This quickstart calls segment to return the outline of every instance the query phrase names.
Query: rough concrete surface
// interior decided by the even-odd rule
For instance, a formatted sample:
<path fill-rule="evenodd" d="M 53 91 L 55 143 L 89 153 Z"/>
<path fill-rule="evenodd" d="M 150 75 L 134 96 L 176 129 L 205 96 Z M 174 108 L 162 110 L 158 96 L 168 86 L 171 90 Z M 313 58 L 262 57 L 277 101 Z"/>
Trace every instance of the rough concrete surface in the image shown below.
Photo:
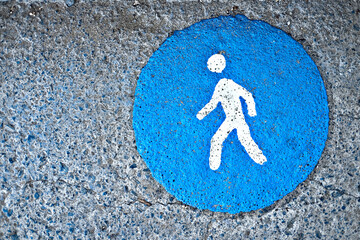
<path fill-rule="evenodd" d="M 192 1 L 188 0 L 148 1 L 46 1 L 42 3 L 34 1 L 2 1 L 0 3 L 0 176 L 0 239 L 108 239 L 355 239 L 359 239 L 360 201 L 359 159 L 360 155 L 360 76 L 359 72 L 360 52 L 360 5 L 358 0 L 320 1 Z M 234 214 L 217 213 L 195 209 L 178 201 L 156 182 L 137 152 L 131 118 L 136 82 L 141 70 L 151 55 L 173 31 L 182 29 L 203 19 L 230 14 L 242 14 L 251 19 L 259 19 L 283 30 L 303 45 L 318 67 L 326 86 L 330 112 L 329 136 L 322 157 L 310 177 L 293 192 L 269 207 L 248 213 Z"/>

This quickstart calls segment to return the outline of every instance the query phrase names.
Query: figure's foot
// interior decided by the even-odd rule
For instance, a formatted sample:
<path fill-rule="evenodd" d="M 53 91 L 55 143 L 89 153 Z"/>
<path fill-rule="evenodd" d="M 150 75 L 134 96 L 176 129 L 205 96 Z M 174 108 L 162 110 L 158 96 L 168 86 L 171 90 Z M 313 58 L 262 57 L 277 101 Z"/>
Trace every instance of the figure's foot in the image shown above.
<path fill-rule="evenodd" d="M 257 158 L 253 158 L 253 160 L 257 163 L 261 165 L 265 163 L 267 161 L 266 157 L 262 154 L 259 155 L 255 157 Z"/>
<path fill-rule="evenodd" d="M 214 156 L 210 155 L 209 161 L 209 165 L 211 170 L 217 170 L 219 168 L 221 161 L 221 155 L 220 157 L 218 156 Z"/>

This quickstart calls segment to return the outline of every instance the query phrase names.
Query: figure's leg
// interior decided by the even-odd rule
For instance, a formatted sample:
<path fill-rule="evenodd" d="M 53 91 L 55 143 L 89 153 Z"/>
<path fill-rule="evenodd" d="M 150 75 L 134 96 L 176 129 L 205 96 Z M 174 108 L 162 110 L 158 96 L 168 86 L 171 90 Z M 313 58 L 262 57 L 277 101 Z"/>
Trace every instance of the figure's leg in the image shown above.
<path fill-rule="evenodd" d="M 267 161 L 266 157 L 264 156 L 262 151 L 261 151 L 256 143 L 255 143 L 250 134 L 250 130 L 246 122 L 242 121 L 238 124 L 237 128 L 237 132 L 238 138 L 241 143 L 244 147 L 249 156 L 257 163 L 262 165 L 263 163 Z"/>
<path fill-rule="evenodd" d="M 231 126 L 229 122 L 225 120 L 214 135 L 211 140 L 210 154 L 209 163 L 211 169 L 216 171 L 219 167 L 221 162 L 222 144 L 225 140 L 229 134 L 234 128 L 232 127 Z"/>

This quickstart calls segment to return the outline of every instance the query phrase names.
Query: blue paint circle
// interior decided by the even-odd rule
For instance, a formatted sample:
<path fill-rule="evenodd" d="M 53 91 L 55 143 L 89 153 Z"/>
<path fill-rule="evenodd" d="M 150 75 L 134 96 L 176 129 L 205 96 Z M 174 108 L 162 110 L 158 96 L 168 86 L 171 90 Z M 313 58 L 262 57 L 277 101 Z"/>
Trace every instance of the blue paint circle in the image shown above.
<path fill-rule="evenodd" d="M 140 74 L 137 85 L 133 116 L 133 123 L 138 151 L 147 164 L 153 175 L 169 192 L 185 203 L 201 209 L 231 213 L 246 212 L 268 206 L 295 189 L 300 183 L 304 181 L 316 165 L 324 148 L 328 130 L 328 110 L 326 93 L 322 79 L 316 66 L 302 46 L 284 32 L 262 21 L 250 21 L 246 17 L 237 15 L 204 20 L 170 36 L 152 56 Z M 209 169 L 210 140 L 226 117 L 220 103 L 217 108 L 201 121 L 196 118 L 196 114 L 211 98 L 217 83 L 222 78 L 231 79 L 252 93 L 255 98 L 257 117 L 250 117 L 247 113 L 247 107 L 243 99 L 241 100 L 246 121 L 249 125 L 252 137 L 267 158 L 267 162 L 262 165 L 257 164 L 248 156 L 233 130 L 223 144 L 221 167 L 215 171 Z M 227 66 L 222 73 L 210 72 L 207 67 L 207 61 L 210 56 L 219 52 L 225 56 Z"/>

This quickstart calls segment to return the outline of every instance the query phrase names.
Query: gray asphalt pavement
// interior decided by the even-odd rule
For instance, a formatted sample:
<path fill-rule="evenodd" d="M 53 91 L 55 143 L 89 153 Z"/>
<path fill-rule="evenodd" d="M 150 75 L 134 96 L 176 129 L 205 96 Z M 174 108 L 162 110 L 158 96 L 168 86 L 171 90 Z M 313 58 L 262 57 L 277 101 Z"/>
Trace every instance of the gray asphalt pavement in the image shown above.
<path fill-rule="evenodd" d="M 360 221 L 360 131 L 360 2 L 356 0 L 318 1 L 226 1 L 185 1 L 176 0 L 160 1 L 91 1 L 67 0 L 63 1 L 0 1 L 0 239 L 253 239 L 359 239 Z M 153 52 L 176 30 L 183 29 L 203 19 L 240 13 L 251 19 L 262 20 L 285 31 L 301 44 L 317 65 L 326 87 L 330 112 L 329 134 L 325 149 L 317 166 L 308 179 L 294 191 L 267 208 L 247 213 L 232 214 L 216 213 L 187 206 L 168 193 L 154 178 L 137 151 L 131 117 L 137 78 Z"/>

